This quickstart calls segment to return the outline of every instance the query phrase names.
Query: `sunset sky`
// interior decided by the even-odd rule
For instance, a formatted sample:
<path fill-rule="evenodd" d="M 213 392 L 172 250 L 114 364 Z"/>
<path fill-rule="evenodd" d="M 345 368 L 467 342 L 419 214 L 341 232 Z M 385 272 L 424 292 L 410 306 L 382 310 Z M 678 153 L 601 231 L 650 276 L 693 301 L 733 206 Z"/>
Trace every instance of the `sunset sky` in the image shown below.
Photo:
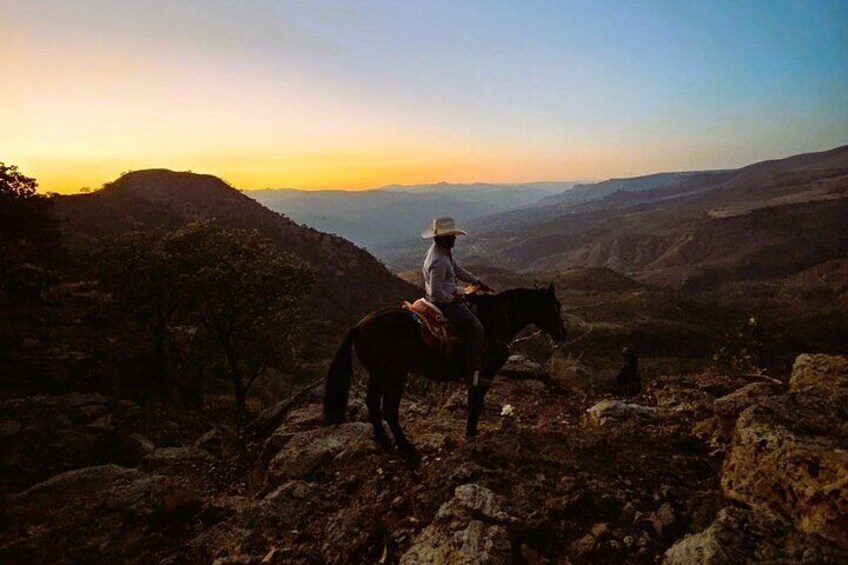
<path fill-rule="evenodd" d="M 123 171 L 157 167 L 213 173 L 244 189 L 278 187 L 357 189 L 395 183 L 596 179 L 671 170 L 730 167 L 848 143 L 848 3 L 844 1 L 502 1 L 374 1 L 346 2 L 263 0 L 74 0 L 1 0 L 0 39 L 4 64 L 0 97 L 0 159 L 39 179 L 42 191 L 72 192 L 116 178 Z"/>

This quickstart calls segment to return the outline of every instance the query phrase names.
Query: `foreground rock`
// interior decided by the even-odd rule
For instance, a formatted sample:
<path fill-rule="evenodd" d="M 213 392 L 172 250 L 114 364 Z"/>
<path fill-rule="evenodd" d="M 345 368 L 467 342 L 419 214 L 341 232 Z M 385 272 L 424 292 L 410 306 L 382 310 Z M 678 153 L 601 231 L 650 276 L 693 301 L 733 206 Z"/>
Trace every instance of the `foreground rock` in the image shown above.
<path fill-rule="evenodd" d="M 440 508 L 433 523 L 424 529 L 400 560 L 401 565 L 416 565 L 420 564 L 447 565 L 497 564 L 510 562 L 511 543 L 506 526 L 511 520 L 503 509 L 501 499 L 490 490 L 477 484 L 466 484 L 456 488 L 453 498 Z"/>
<path fill-rule="evenodd" d="M 21 563 L 73 562 L 78 563 L 107 562 L 122 562 L 128 554 L 140 561 L 151 560 L 157 549 L 157 537 L 150 534 L 177 525 L 197 511 L 200 505 L 197 493 L 191 488 L 163 475 L 148 475 L 138 470 L 111 465 L 75 470 L 58 475 L 23 492 L 7 497 L 5 514 L 12 525 L 0 536 L 0 563 Z"/>
<path fill-rule="evenodd" d="M 848 561 L 848 551 L 827 542 L 817 536 L 804 534 L 795 530 L 789 521 L 771 513 L 733 507 L 729 507 L 720 511 L 712 525 L 702 532 L 688 536 L 674 545 L 665 553 L 664 565 L 730 565 L 738 563 L 762 562 L 801 563 L 844 563 Z"/>
<path fill-rule="evenodd" d="M 790 389 L 794 391 L 804 391 L 815 387 L 834 388 L 848 388 L 848 356 L 837 356 L 818 354 L 802 354 L 797 357 L 793 367 L 792 375 L 790 381 Z"/>
<path fill-rule="evenodd" d="M 530 359 L 523 355 L 511 355 L 498 374 L 508 378 L 538 380 L 544 382 L 550 381 L 551 377 L 548 371 L 539 363 Z"/>
<path fill-rule="evenodd" d="M 803 532 L 817 534 L 848 549 L 848 412 L 848 393 L 845 357 L 800 356 L 790 384 L 791 393 L 769 398 L 743 412 L 736 424 L 731 447 L 722 471 L 722 487 L 727 496 L 751 506 L 770 510 L 790 517 Z"/>
<path fill-rule="evenodd" d="M 288 480 L 308 478 L 322 466 L 331 460 L 374 449 L 373 432 L 371 424 L 354 422 L 335 426 L 329 426 L 287 435 L 278 435 L 275 440 L 279 450 L 270 461 L 267 471 L 268 482 L 272 485 L 278 485 Z M 266 444 L 266 450 L 270 449 Z"/>
<path fill-rule="evenodd" d="M 638 405 L 616 400 L 604 400 L 587 409 L 586 413 L 589 423 L 596 425 L 604 425 L 613 422 L 638 423 L 656 420 L 659 416 L 659 412 L 656 408 Z"/>

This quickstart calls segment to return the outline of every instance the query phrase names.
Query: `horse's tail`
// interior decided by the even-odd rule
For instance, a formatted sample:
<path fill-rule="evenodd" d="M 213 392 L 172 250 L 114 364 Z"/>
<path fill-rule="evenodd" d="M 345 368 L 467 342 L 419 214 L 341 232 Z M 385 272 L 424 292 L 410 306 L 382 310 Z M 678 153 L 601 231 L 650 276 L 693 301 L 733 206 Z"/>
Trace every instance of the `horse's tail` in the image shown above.
<path fill-rule="evenodd" d="M 358 333 L 358 325 L 348 332 L 336 353 L 329 368 L 326 379 L 323 410 L 325 422 L 329 424 L 337 424 L 345 421 L 350 386 L 353 369 L 352 364 L 351 346 Z"/>

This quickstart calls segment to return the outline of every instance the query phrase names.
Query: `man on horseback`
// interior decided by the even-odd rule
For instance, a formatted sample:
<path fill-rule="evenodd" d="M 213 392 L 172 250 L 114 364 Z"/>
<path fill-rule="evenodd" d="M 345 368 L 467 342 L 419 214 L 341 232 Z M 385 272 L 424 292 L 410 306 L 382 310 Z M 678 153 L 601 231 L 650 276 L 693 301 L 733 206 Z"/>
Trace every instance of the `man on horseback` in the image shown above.
<path fill-rule="evenodd" d="M 465 295 L 458 289 L 457 280 L 476 285 L 481 291 L 491 291 L 491 288 L 476 276 L 459 265 L 451 254 L 458 235 L 468 235 L 465 231 L 457 228 L 454 219 L 450 217 L 435 218 L 431 225 L 421 233 L 423 239 L 434 239 L 425 256 L 422 269 L 427 299 L 439 308 L 465 342 L 464 374 L 466 382 L 473 386 L 478 384 L 484 348 L 484 332 L 482 323 L 465 303 Z"/>

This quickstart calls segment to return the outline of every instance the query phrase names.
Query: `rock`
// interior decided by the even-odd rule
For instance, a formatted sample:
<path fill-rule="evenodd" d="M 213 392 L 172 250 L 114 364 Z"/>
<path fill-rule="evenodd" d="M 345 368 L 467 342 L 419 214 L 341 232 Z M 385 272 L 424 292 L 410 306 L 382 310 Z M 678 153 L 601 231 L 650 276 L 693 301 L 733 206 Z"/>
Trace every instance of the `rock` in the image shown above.
<path fill-rule="evenodd" d="M 311 404 L 284 414 L 279 414 L 275 416 L 280 422 L 276 428 L 266 440 L 260 458 L 267 465 L 286 443 L 296 434 L 312 429 L 324 428 L 322 404 Z M 359 421 L 361 416 L 367 412 L 363 403 L 357 400 L 350 400 L 348 407 L 348 421 Z M 268 426 L 266 421 L 262 426 Z"/>
<path fill-rule="evenodd" d="M 300 480 L 292 480 L 283 484 L 269 494 L 264 499 L 272 501 L 282 497 L 289 497 L 299 500 L 303 500 L 308 498 L 310 494 L 314 491 L 315 484 Z"/>
<path fill-rule="evenodd" d="M 735 420 L 742 411 L 766 398 L 774 395 L 781 391 L 775 385 L 762 382 L 755 382 L 744 386 L 729 394 L 716 399 L 713 403 L 713 410 L 715 414 L 723 418 Z"/>
<path fill-rule="evenodd" d="M 667 502 L 664 502 L 657 511 L 650 515 L 647 520 L 652 526 L 657 535 L 667 537 L 670 529 L 674 524 L 676 520 L 676 515 L 671 505 Z"/>
<path fill-rule="evenodd" d="M 293 410 L 291 399 L 286 399 L 262 411 L 248 427 L 246 431 L 256 436 L 265 436 L 273 431 L 282 428 L 288 429 L 288 431 L 301 430 L 311 427 L 323 426 L 323 409 L 322 404 L 314 402 Z M 347 421 L 360 421 L 367 418 L 367 410 L 363 401 L 356 399 L 351 399 L 348 404 L 347 415 Z"/>
<path fill-rule="evenodd" d="M 530 359 L 523 355 L 511 355 L 498 374 L 509 378 L 539 380 L 545 382 L 551 379 L 549 372 L 540 364 Z"/>
<path fill-rule="evenodd" d="M 139 470 L 110 465 L 80 469 L 60 474 L 23 492 L 7 497 L 4 512 L 14 527 L 3 532 L 0 538 L 0 562 L 9 563 L 64 562 L 123 562 L 129 554 L 140 562 L 158 562 L 154 555 L 158 541 L 146 532 L 184 521 L 201 506 L 197 493 L 189 486 L 162 475 L 149 475 Z"/>
<path fill-rule="evenodd" d="M 848 548 L 848 433 L 848 391 L 818 387 L 801 393 L 790 393 L 770 398 L 757 406 L 753 406 L 744 411 L 737 421 L 730 450 L 723 467 L 721 484 L 728 497 L 754 507 L 764 508 L 791 517 L 802 531 L 815 534 Z"/>
<path fill-rule="evenodd" d="M 588 420 L 591 424 L 598 425 L 604 425 L 610 422 L 642 422 L 654 420 L 659 417 L 659 413 L 656 408 L 633 404 L 617 400 L 605 400 L 598 403 L 586 410 Z"/>
<path fill-rule="evenodd" d="M 12 436 L 18 433 L 21 429 L 21 423 L 16 420 L 7 419 L 0 421 L 0 437 Z"/>
<path fill-rule="evenodd" d="M 156 448 L 152 441 L 137 433 L 133 433 L 121 439 L 121 444 L 122 450 L 126 458 L 134 464 L 141 464 L 144 460 L 152 455 Z"/>
<path fill-rule="evenodd" d="M 267 470 L 267 479 L 272 486 L 291 479 L 308 479 L 320 466 L 337 457 L 373 450 L 374 446 L 372 425 L 364 423 L 357 422 L 333 426 L 329 426 L 293 434 L 269 463 Z"/>
<path fill-rule="evenodd" d="M 421 532 L 400 559 L 402 565 L 428 564 L 439 565 L 456 564 L 460 565 L 509 563 L 511 559 L 511 542 L 505 526 L 513 520 L 503 509 L 501 498 L 488 489 L 477 484 L 465 484 L 456 488 L 452 499 L 441 506 L 433 522 Z"/>
<path fill-rule="evenodd" d="M 184 446 L 180 447 L 171 447 L 157 448 L 146 458 L 145 462 L 148 467 L 152 469 L 166 469 L 174 467 L 187 467 L 195 469 L 205 469 L 216 460 L 214 456 L 202 449 L 191 446 Z"/>
<path fill-rule="evenodd" d="M 843 355 L 803 354 L 797 357 L 794 364 L 789 384 L 790 391 L 803 391 L 815 387 L 836 388 L 848 388 L 848 356 Z"/>
<path fill-rule="evenodd" d="M 848 552 L 815 536 L 810 536 L 796 531 L 788 521 L 771 513 L 733 507 L 721 509 L 712 524 L 705 531 L 688 535 L 665 552 L 664 565 L 733 565 L 737 563 L 763 562 L 800 563 L 844 563 L 848 557 Z"/>
<path fill-rule="evenodd" d="M 213 428 L 204 434 L 194 442 L 193 446 L 202 449 L 218 458 L 222 457 L 224 445 L 224 438 L 221 432 L 217 428 Z"/>

